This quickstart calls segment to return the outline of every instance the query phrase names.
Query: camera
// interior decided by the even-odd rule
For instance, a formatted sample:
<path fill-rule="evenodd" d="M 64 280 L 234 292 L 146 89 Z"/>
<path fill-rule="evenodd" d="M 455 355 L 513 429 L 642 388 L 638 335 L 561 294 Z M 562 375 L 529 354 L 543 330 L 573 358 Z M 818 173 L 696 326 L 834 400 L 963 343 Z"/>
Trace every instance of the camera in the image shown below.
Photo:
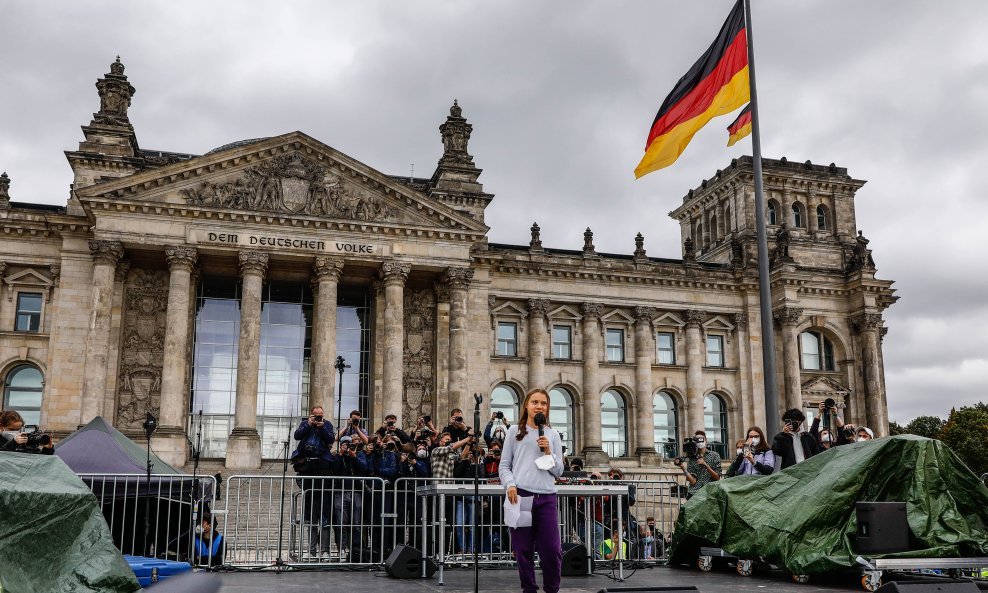
<path fill-rule="evenodd" d="M 314 419 L 315 422 L 320 423 L 318 422 L 323 422 L 323 415 L 319 414 L 321 415 L 315 415 L 313 419 Z"/>
<path fill-rule="evenodd" d="M 394 442 L 390 441 L 385 444 L 384 448 L 389 451 L 394 451 L 396 450 L 396 446 Z"/>
<path fill-rule="evenodd" d="M 358 426 L 360 421 L 360 419 L 358 418 L 351 418 L 351 425 L 356 426 Z"/>
<path fill-rule="evenodd" d="M 431 422 L 432 420 L 431 415 L 426 415 L 424 416 L 423 417 L 423 422 L 427 424 Z"/>
<path fill-rule="evenodd" d="M 454 422 L 458 423 L 462 423 L 465 421 L 464 420 L 463 416 L 457 416 L 453 418 Z"/>
<path fill-rule="evenodd" d="M 495 418 L 501 420 L 505 419 L 504 418 L 504 414 L 503 411 L 496 411 L 495 414 Z"/>
<path fill-rule="evenodd" d="M 682 446 L 682 455 L 674 459 L 674 462 L 678 465 L 689 459 L 695 459 L 699 458 L 699 454 L 696 439 L 693 437 L 689 437 L 684 440 Z"/>
<path fill-rule="evenodd" d="M 386 422 L 386 425 L 390 428 L 394 428 L 395 426 L 395 421 L 391 420 L 390 420 Z"/>
<path fill-rule="evenodd" d="M 837 405 L 836 402 L 833 398 L 826 398 L 824 402 L 824 406 L 826 410 L 835 410 Z"/>
<path fill-rule="evenodd" d="M 857 430 L 852 426 L 846 426 L 842 428 L 842 432 L 845 438 L 849 439 L 855 436 Z"/>

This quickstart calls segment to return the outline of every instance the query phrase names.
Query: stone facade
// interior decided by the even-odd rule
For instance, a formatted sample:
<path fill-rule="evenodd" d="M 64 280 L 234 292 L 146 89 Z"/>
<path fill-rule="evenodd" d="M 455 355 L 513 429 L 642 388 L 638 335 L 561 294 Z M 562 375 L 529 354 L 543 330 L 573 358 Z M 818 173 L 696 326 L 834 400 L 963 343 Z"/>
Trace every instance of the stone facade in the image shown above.
<path fill-rule="evenodd" d="M 751 160 L 741 158 L 687 194 L 671 216 L 681 224 L 683 251 L 680 258 L 649 257 L 643 235 L 629 238 L 629 254 L 598 253 L 588 227 L 580 251 L 544 247 L 536 224 L 529 245 L 489 244 L 483 211 L 494 197 L 484 191 L 468 143 L 473 130 L 456 101 L 439 130 L 444 150 L 429 180 L 386 175 L 302 133 L 238 142 L 201 155 L 142 150 L 126 111 L 135 92 L 118 60 L 98 83 L 100 110 L 84 129 L 78 150 L 65 153 L 76 177 L 64 208 L 16 202 L 8 175 L 0 176 L 0 214 L 5 222 L 0 244 L 0 372 L 5 379 L 26 364 L 42 373 L 41 422 L 61 436 L 100 414 L 135 437 L 146 412 L 160 416 L 161 457 L 180 465 L 188 459 L 186 440 L 196 336 L 195 295 L 201 274 L 228 276 L 239 288 L 235 398 L 225 464 L 231 471 L 261 464 L 258 406 L 262 296 L 271 281 L 312 285 L 311 370 L 306 401 L 334 413 L 337 294 L 357 286 L 371 294 L 367 416 L 374 427 L 390 412 L 408 427 L 422 413 L 442 419 L 451 407 L 473 410 L 473 395 L 507 387 L 519 398 L 534 387 L 563 390 L 571 402 L 571 439 L 590 464 L 656 465 L 666 452 L 654 433 L 660 397 L 675 409 L 676 423 L 668 428 L 676 441 L 707 423 L 730 443 L 750 425 L 775 426 L 777 418 L 765 419 Z M 828 396 L 847 403 L 847 420 L 888 432 L 882 361 L 883 311 L 896 301 L 890 281 L 878 279 L 869 243 L 855 225 L 854 193 L 865 182 L 851 178 L 844 168 L 779 160 L 764 161 L 772 253 L 771 279 L 781 399 L 784 406 L 810 409 Z M 21 293 L 42 295 L 37 327 L 24 329 L 33 312 L 19 309 Z M 624 426 L 602 425 L 601 405 L 619 400 Z M 616 438 L 623 440 L 622 458 L 608 460 Z"/>

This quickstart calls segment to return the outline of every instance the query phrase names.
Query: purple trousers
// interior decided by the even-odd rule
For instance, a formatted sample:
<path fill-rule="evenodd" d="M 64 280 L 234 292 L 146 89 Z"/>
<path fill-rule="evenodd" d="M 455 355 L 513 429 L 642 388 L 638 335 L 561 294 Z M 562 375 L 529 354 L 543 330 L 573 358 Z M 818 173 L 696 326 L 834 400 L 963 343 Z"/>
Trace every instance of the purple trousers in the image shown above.
<path fill-rule="evenodd" d="M 534 556 L 538 552 L 543 576 L 543 588 L 546 593 L 558 593 L 560 586 L 562 558 L 561 542 L 559 532 L 557 494 L 536 494 L 518 488 L 518 496 L 534 498 L 532 508 L 533 526 L 509 529 L 513 548 L 518 568 L 523 593 L 536 593 L 538 589 L 535 575 Z"/>

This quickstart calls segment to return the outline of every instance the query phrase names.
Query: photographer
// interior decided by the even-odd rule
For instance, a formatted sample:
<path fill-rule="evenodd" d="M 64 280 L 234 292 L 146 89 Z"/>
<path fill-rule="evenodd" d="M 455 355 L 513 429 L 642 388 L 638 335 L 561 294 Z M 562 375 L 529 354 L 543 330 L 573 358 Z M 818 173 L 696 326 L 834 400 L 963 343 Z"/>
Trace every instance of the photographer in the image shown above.
<path fill-rule="evenodd" d="M 324 477 L 329 475 L 333 459 L 331 448 L 335 440 L 335 436 L 332 424 L 324 421 L 323 408 L 315 405 L 310 411 L 310 415 L 300 423 L 293 436 L 299 442 L 296 449 L 291 456 L 292 465 L 298 476 L 297 480 L 303 492 L 303 511 L 305 518 L 310 525 L 310 533 L 308 549 L 311 559 L 321 553 L 324 558 L 328 559 L 331 546 L 329 524 L 330 511 L 332 502 L 326 495 Z"/>
<path fill-rule="evenodd" d="M 350 412 L 348 424 L 339 430 L 339 436 L 351 436 L 355 444 L 365 444 L 369 438 L 367 432 L 360 428 L 360 423 L 362 419 L 361 413 L 357 409 Z"/>
<path fill-rule="evenodd" d="M 47 455 L 54 455 L 54 446 L 50 435 L 44 434 L 37 430 L 31 433 L 21 432 L 24 427 L 24 420 L 18 412 L 11 410 L 0 412 L 0 430 L 2 434 L 0 438 L 0 451 L 11 452 L 31 453 Z"/>
<path fill-rule="evenodd" d="M 417 419 L 413 437 L 415 443 L 425 442 L 430 449 L 435 445 L 435 441 L 439 434 L 434 424 L 430 415 L 424 415 Z"/>
<path fill-rule="evenodd" d="M 687 491 L 687 499 L 691 498 L 706 484 L 721 479 L 720 471 L 721 459 L 716 452 L 708 450 L 706 433 L 702 430 L 697 430 L 692 439 L 688 439 L 684 442 L 683 451 L 684 455 L 674 459 L 674 464 L 682 468 L 685 477 L 689 485 Z"/>
<path fill-rule="evenodd" d="M 388 414 L 383 424 L 376 432 L 382 439 L 389 435 L 393 435 L 397 437 L 401 444 L 409 443 L 412 439 L 407 433 L 397 426 L 397 417 L 393 414 Z"/>
<path fill-rule="evenodd" d="M 440 434 L 439 439 L 439 445 L 431 451 L 430 458 L 430 462 L 432 473 L 432 477 L 438 479 L 447 479 L 454 477 L 454 468 L 457 451 L 462 447 L 468 444 L 470 438 L 466 437 L 462 439 L 454 442 L 451 435 L 446 432 Z"/>
<path fill-rule="evenodd" d="M 850 426 L 853 435 L 853 425 L 844 425 L 842 411 L 846 405 L 842 402 L 838 403 L 832 398 L 828 398 L 819 404 L 820 414 L 812 421 L 809 433 L 817 440 L 819 450 L 828 449 L 833 446 L 850 443 L 847 432 L 844 430 L 845 426 Z"/>
<path fill-rule="evenodd" d="M 798 409 L 794 408 L 785 412 L 782 418 L 784 429 L 773 438 L 772 450 L 775 455 L 781 458 L 781 469 L 786 469 L 811 457 L 818 452 L 816 439 L 807 432 L 803 432 L 799 429 L 805 420 L 805 415 Z"/>
<path fill-rule="evenodd" d="M 193 547 L 194 556 L 193 565 L 198 566 L 214 567 L 222 565 L 225 548 L 224 538 L 217 528 L 217 520 L 213 517 L 205 514 L 201 517 L 200 524 L 196 526 Z"/>
<path fill-rule="evenodd" d="M 362 528 L 363 506 L 363 483 L 352 478 L 367 476 L 371 472 L 365 456 L 353 443 L 353 437 L 347 435 L 340 438 L 338 455 L 334 456 L 331 468 L 333 501 L 332 500 L 333 528 L 341 556 L 341 561 L 347 561 L 348 549 L 360 549 Z"/>
<path fill-rule="evenodd" d="M 474 550 L 474 541 L 473 532 L 475 521 L 475 515 L 476 501 L 472 495 L 455 496 L 454 514 L 455 539 L 457 554 L 472 554 Z M 486 477 L 483 461 L 484 457 L 483 450 L 477 443 L 475 437 L 471 436 L 467 446 L 462 447 L 458 458 L 454 464 L 454 478 L 465 480 L 472 479 L 476 476 L 482 479 Z"/>
<path fill-rule="evenodd" d="M 454 408 L 450 414 L 449 424 L 444 428 L 442 432 L 446 432 L 450 434 L 454 442 L 462 440 L 468 436 L 468 429 L 464 421 L 462 410 L 458 408 Z"/>
<path fill-rule="evenodd" d="M 484 469 L 487 476 L 491 477 L 492 480 L 497 480 L 501 454 L 502 445 L 500 440 L 495 440 L 490 443 L 487 454 L 484 458 Z"/>
<path fill-rule="evenodd" d="M 484 430 L 483 437 L 487 446 L 490 447 L 493 440 L 499 440 L 503 443 L 506 433 L 511 424 L 505 419 L 502 411 L 496 411 L 491 413 L 491 417 Z"/>
<path fill-rule="evenodd" d="M 747 439 L 739 443 L 736 458 L 728 470 L 727 477 L 732 477 L 740 475 L 747 475 L 764 476 L 772 474 L 774 470 L 775 455 L 767 444 L 762 428 L 754 426 L 747 430 Z"/>

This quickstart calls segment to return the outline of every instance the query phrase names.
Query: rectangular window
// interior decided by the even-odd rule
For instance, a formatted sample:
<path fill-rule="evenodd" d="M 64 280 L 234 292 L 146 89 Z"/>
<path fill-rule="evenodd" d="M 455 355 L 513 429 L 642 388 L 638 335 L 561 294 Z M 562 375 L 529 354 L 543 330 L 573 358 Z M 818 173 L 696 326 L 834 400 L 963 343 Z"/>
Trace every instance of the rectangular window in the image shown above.
<path fill-rule="evenodd" d="M 15 331 L 34 332 L 40 331 L 40 325 L 42 302 L 42 295 L 39 293 L 18 293 L 17 306 L 15 327 Z"/>
<path fill-rule="evenodd" d="M 820 370 L 820 360 L 819 343 L 816 335 L 809 332 L 805 332 L 800 334 L 802 366 L 804 370 Z"/>
<path fill-rule="evenodd" d="M 662 364 L 671 365 L 675 364 L 675 348 L 674 333 L 660 332 L 656 335 L 657 358 L 658 364 Z"/>
<path fill-rule="evenodd" d="M 555 359 L 561 359 L 566 360 L 571 359 L 572 345 L 572 327 L 566 326 L 554 325 L 552 329 L 552 357 Z"/>
<path fill-rule="evenodd" d="M 724 367 L 725 365 L 724 361 L 723 336 L 708 336 L 706 341 L 707 347 L 707 366 L 712 367 Z"/>
<path fill-rule="evenodd" d="M 513 323 L 499 322 L 497 326 L 497 340 L 496 355 L 501 356 L 517 356 L 517 324 Z"/>
<path fill-rule="evenodd" d="M 624 362 L 624 331 L 620 329 L 606 329 L 606 349 L 607 361 L 612 362 Z"/>

